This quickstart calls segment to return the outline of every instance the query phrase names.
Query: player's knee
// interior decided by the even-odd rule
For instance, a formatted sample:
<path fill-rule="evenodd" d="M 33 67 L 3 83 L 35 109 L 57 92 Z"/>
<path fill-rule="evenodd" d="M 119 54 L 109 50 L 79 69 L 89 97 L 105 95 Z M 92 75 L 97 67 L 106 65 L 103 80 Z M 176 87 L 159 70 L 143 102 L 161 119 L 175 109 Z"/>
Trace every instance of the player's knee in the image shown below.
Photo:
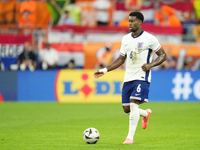
<path fill-rule="evenodd" d="M 129 114 L 130 112 L 130 106 L 126 107 L 128 106 L 124 107 L 126 106 L 123 106 L 123 109 L 126 114 Z"/>
<path fill-rule="evenodd" d="M 130 114 L 130 111 L 126 110 L 123 111 L 127 114 Z"/>

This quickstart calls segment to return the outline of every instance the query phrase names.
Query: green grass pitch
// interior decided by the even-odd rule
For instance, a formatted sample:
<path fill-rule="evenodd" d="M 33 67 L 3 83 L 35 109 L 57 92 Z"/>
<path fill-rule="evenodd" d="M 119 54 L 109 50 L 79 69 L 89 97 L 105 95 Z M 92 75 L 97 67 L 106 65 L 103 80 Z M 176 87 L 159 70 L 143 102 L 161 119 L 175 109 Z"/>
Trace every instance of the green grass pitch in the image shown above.
<path fill-rule="evenodd" d="M 100 104 L 96 103 L 90 104 L 78 104 L 56 103 L 0 103 L 0 150 L 134 150 L 142 150 L 146 149 L 151 150 L 200 150 L 200 103 L 153 103 L 143 104 L 139 107 L 144 109 L 151 108 L 152 110 L 152 115 L 150 116 L 149 125 L 144 131 L 141 126 L 141 118 L 140 118 L 134 138 L 134 144 L 128 145 L 124 145 L 122 144 L 127 136 L 129 119 L 122 109 L 121 104 Z M 95 127 L 100 133 L 100 140 L 95 144 L 86 144 L 82 137 L 84 130 L 89 127 Z"/>

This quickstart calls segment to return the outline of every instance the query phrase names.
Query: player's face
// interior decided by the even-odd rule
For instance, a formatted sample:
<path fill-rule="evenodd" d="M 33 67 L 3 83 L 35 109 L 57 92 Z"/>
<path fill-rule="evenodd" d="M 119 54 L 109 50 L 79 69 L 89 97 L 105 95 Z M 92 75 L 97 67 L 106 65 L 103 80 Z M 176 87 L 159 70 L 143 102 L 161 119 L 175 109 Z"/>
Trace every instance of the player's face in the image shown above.
<path fill-rule="evenodd" d="M 141 25 L 141 21 L 140 20 L 135 17 L 137 16 L 129 16 L 129 29 L 131 32 L 135 32 L 139 29 Z"/>

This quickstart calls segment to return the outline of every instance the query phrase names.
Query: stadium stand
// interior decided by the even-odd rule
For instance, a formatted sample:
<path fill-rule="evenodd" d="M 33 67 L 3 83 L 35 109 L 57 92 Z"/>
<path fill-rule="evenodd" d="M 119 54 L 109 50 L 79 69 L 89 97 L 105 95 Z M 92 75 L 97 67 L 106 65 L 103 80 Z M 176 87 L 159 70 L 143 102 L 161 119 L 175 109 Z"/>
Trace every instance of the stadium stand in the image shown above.
<path fill-rule="evenodd" d="M 64 66 L 72 60 L 76 61 L 77 68 L 93 68 L 97 62 L 96 57 L 89 66 L 87 60 L 88 54 L 88 49 L 95 51 L 92 55 L 95 57 L 95 52 L 108 42 L 117 45 L 112 47 L 112 53 L 115 54 L 120 47 L 120 42 L 123 35 L 129 32 L 126 23 L 122 27 L 118 26 L 119 22 L 123 20 L 128 11 L 125 5 L 125 0 L 109 0 L 111 7 L 107 10 L 109 14 L 108 26 L 97 26 L 96 18 L 96 12 L 93 4 L 96 0 L 78 0 L 56 1 L 54 2 L 42 0 L 29 1 L 0 1 L 0 29 L 0 57 L 7 71 L 11 62 L 16 62 L 16 58 L 23 44 L 26 40 L 19 41 L 22 36 L 27 40 L 32 42 L 32 46 L 38 56 L 38 51 L 40 51 L 44 48 L 42 43 L 48 42 L 52 43 L 52 45 L 59 53 L 60 58 L 57 68 L 64 68 Z M 170 47 L 172 51 L 172 54 L 177 60 L 179 51 L 184 47 L 187 51 L 184 57 L 192 56 L 193 59 L 190 62 L 190 69 L 195 63 L 195 62 L 199 57 L 199 52 L 193 52 L 194 49 L 199 49 L 195 39 L 198 35 L 196 34 L 194 26 L 198 26 L 195 19 L 200 16 L 193 9 L 198 10 L 198 5 L 196 1 L 189 1 L 185 0 L 177 1 L 170 1 L 162 0 L 158 2 L 147 0 L 142 2 L 141 11 L 144 14 L 145 18 L 143 25 L 144 30 L 154 34 L 166 48 Z M 166 26 L 155 24 L 155 19 L 154 15 L 156 6 L 167 7 L 174 11 L 165 10 L 170 13 L 173 12 L 173 17 L 178 18 L 180 24 L 178 26 L 174 27 L 168 25 Z M 61 17 L 65 10 L 69 10 L 71 16 L 76 20 L 76 25 L 59 25 L 57 24 L 60 17 Z M 33 26 L 19 26 L 20 20 L 23 19 L 23 12 L 26 10 L 33 12 L 27 16 L 33 15 Z M 76 10 L 73 14 L 71 10 Z M 5 40 L 9 35 L 9 40 Z M 30 5 L 34 5 L 34 7 L 29 7 Z"/>

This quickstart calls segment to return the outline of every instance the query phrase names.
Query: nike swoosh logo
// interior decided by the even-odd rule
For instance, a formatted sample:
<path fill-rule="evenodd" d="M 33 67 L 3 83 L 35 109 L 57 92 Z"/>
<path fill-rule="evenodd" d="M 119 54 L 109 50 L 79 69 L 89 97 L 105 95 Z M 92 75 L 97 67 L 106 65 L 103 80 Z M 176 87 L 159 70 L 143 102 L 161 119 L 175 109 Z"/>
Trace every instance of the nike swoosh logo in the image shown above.
<path fill-rule="evenodd" d="M 141 94 L 135 94 L 137 96 Z"/>

